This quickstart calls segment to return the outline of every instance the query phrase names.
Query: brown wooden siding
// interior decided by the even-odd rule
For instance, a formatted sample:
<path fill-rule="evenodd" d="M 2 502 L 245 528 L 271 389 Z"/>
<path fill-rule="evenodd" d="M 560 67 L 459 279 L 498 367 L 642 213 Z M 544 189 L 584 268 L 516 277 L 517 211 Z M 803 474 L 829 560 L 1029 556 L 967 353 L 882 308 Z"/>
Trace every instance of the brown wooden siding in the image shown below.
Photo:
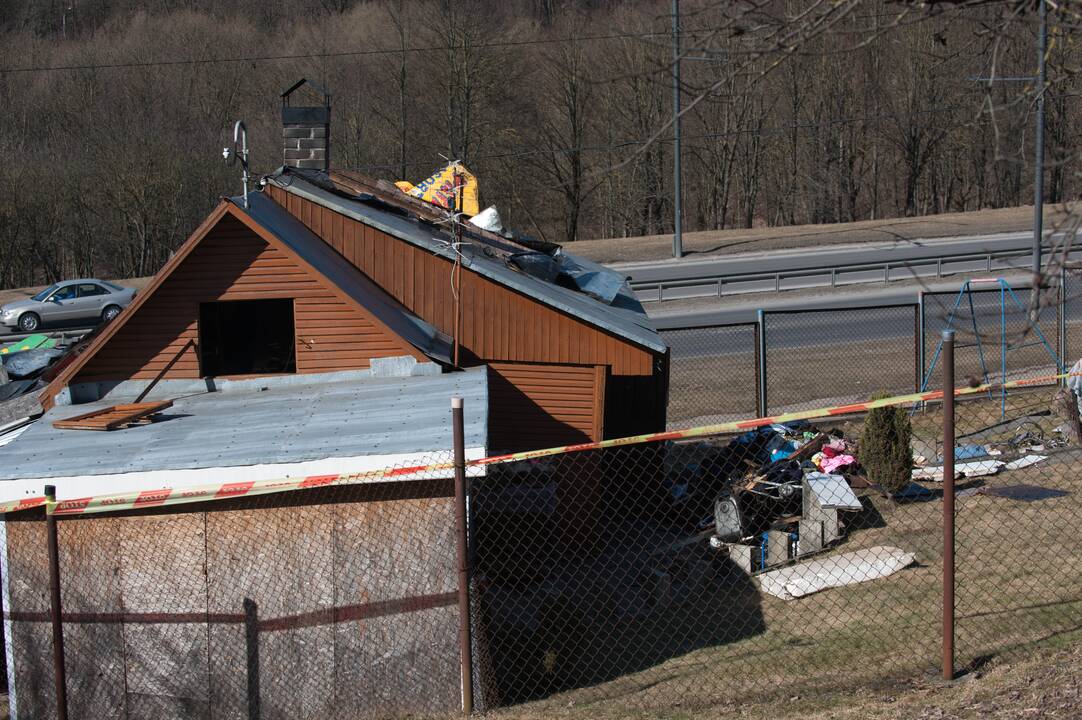
<path fill-rule="evenodd" d="M 664 403 L 656 402 L 659 387 L 664 386 L 657 354 L 465 269 L 462 274 L 462 330 L 460 339 L 464 352 L 463 365 L 493 362 L 519 362 L 553 364 L 605 365 L 610 371 L 605 405 L 620 404 L 620 414 L 606 413 L 613 422 L 607 422 L 604 432 L 607 437 L 664 429 Z M 272 185 L 265 192 L 411 311 L 449 336 L 454 332 L 454 304 L 450 280 L 452 262 Z M 630 392 L 630 398 L 614 397 Z"/>
<path fill-rule="evenodd" d="M 338 295 L 318 276 L 282 250 L 270 245 L 234 217 L 226 215 L 204 238 L 74 378 L 74 382 L 154 378 L 164 370 L 163 378 L 188 379 L 200 377 L 197 347 L 199 307 L 200 302 L 278 298 L 294 298 L 297 373 L 311 373 L 368 367 L 369 358 L 408 355 L 423 358 L 415 349 L 374 322 L 367 312 Z"/>
<path fill-rule="evenodd" d="M 494 360 L 570 364 L 609 365 L 614 375 L 653 375 L 651 352 L 465 269 L 462 274 L 463 347 L 481 360 Z M 454 300 L 450 288 L 450 261 L 271 185 L 267 193 L 411 311 L 447 334 L 453 331 Z"/>
<path fill-rule="evenodd" d="M 606 370 L 604 366 L 570 366 L 514 363 L 490 363 L 489 368 L 489 448 L 497 452 L 548 447 L 599 440 L 604 436 L 603 420 Z"/>

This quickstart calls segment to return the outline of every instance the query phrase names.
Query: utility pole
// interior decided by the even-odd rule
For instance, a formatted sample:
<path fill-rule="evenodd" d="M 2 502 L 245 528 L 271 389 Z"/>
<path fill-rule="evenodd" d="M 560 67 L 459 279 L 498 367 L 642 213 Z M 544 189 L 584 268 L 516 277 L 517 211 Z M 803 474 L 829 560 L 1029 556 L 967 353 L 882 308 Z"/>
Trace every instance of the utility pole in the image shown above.
<path fill-rule="evenodd" d="M 1046 84 L 1047 22 L 1047 0 L 1039 0 L 1039 15 L 1040 21 L 1038 37 L 1038 49 L 1039 53 L 1038 64 L 1035 146 L 1034 217 L 1033 258 L 1034 288 L 1040 288 L 1043 284 L 1041 280 L 1042 262 L 1043 216 L 1044 175 L 1044 99 Z"/>
<path fill-rule="evenodd" d="M 682 188 L 681 165 L 681 80 L 680 73 L 681 63 L 679 9 L 679 0 L 672 0 L 672 27 L 673 61 L 672 75 L 673 81 L 673 121 L 674 143 L 673 155 L 674 187 L 674 219 L 673 258 L 679 258 L 683 256 L 682 243 Z"/>
<path fill-rule="evenodd" d="M 1047 0 L 1039 0 L 1038 59 L 1038 77 L 1027 76 L 993 77 L 969 77 L 970 80 L 989 83 L 996 82 L 1035 82 L 1037 86 L 1035 115 L 1036 119 L 1035 137 L 1034 180 L 1034 220 L 1032 258 L 1035 290 L 1039 290 L 1044 285 L 1041 281 L 1042 265 L 1043 213 L 1044 177 L 1044 124 L 1044 98 L 1046 87 L 1047 19 Z"/>

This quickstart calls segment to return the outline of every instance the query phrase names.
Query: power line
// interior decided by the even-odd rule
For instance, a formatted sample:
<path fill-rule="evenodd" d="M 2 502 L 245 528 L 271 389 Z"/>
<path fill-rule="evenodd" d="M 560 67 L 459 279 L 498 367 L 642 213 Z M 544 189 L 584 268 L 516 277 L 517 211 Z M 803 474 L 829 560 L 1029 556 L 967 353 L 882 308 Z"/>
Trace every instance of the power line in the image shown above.
<path fill-rule="evenodd" d="M 711 133 L 683 136 L 683 140 L 696 140 L 717 139 L 742 135 L 756 134 L 763 137 L 769 137 L 787 133 L 795 129 L 799 130 L 812 129 L 828 125 L 847 124 L 863 121 L 869 122 L 897 118 L 906 118 L 972 109 L 969 105 L 951 105 L 897 115 L 893 114 L 884 114 L 873 116 L 855 116 L 830 118 L 817 122 L 799 123 L 756 130 L 747 128 L 719 133 Z M 504 159 L 537 155 L 569 154 L 591 152 L 605 152 L 639 146 L 649 139 L 641 138 L 604 145 L 588 145 L 564 148 L 534 149 L 513 149 L 498 153 L 474 156 L 469 161 L 481 160 Z M 394 163 L 361 165 L 357 169 L 368 170 L 396 169 L 402 167 L 403 163 Z M 416 161 L 405 163 L 405 167 L 428 167 L 432 165 L 432 161 Z M 672 143 L 674 138 L 660 138 L 656 142 L 665 143 Z"/>
<path fill-rule="evenodd" d="M 0 75 L 39 72 L 52 72 L 90 70 L 136 69 L 157 67 L 210 65 L 215 64 L 352 57 L 445 51 L 461 49 L 484 49 L 578 42 L 588 42 L 619 39 L 640 39 L 670 36 L 667 32 L 621 33 L 587 36 L 572 36 L 557 38 L 491 42 L 472 45 L 450 45 L 312 53 L 274 55 L 240 56 L 225 58 L 185 58 L 170 60 L 53 66 L 33 66 L 10 68 L 0 68 Z M 714 32 L 708 29 L 688 31 L 694 33 Z"/>

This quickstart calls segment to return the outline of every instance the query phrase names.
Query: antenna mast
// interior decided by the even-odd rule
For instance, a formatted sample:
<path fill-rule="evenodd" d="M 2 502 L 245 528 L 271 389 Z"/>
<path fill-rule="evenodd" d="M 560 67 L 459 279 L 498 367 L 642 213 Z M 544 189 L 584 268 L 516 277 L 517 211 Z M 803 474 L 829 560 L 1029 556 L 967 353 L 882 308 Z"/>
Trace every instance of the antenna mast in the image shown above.
<path fill-rule="evenodd" d="M 243 207 L 248 210 L 249 204 L 248 197 L 250 180 L 248 160 L 249 150 L 248 151 L 246 126 L 242 120 L 237 120 L 234 129 L 233 146 L 223 148 L 223 157 L 229 167 L 235 165 L 239 157 L 242 169 L 243 201 Z"/>

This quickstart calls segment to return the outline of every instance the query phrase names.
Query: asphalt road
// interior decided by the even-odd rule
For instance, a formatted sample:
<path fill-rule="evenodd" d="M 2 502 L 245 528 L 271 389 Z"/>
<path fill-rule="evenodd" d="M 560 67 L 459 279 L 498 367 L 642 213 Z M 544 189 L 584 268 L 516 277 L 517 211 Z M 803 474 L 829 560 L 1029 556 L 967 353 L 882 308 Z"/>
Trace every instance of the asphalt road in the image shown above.
<path fill-rule="evenodd" d="M 1031 267 L 1031 236 L 1027 233 L 1003 233 L 962 238 L 948 238 L 855 244 L 726 256 L 615 264 L 613 268 L 628 278 L 642 302 L 652 301 L 841 286 L 947 276 L 962 273 L 974 275 L 989 274 L 994 276 Z M 1051 239 L 1044 252 L 1052 252 Z M 1076 250 L 1071 258 L 1082 257 Z"/>

